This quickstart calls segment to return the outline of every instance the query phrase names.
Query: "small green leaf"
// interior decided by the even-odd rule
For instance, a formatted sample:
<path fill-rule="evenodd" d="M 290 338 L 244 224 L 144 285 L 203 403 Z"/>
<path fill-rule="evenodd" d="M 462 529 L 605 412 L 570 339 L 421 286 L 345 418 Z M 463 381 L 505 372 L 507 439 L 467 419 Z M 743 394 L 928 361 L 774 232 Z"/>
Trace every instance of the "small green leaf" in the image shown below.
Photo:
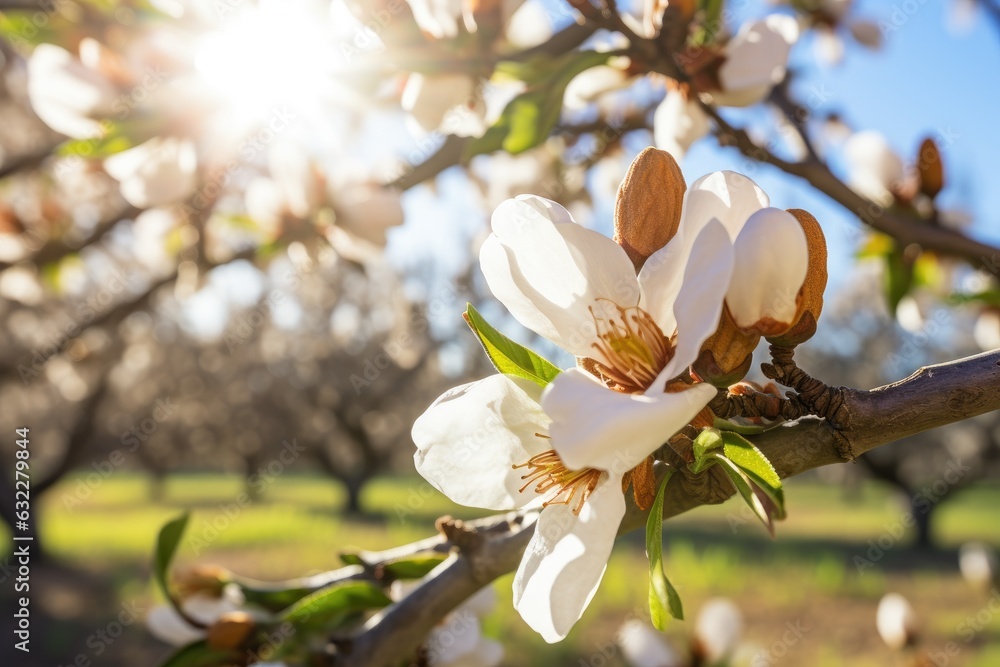
<path fill-rule="evenodd" d="M 702 472 L 707 466 L 709 462 L 706 458 L 706 454 L 713 449 L 722 447 L 724 443 L 721 435 L 719 431 L 713 428 L 706 428 L 697 436 L 693 443 L 693 454 L 695 459 L 692 471 L 696 473 Z"/>
<path fill-rule="evenodd" d="M 782 519 L 786 518 L 785 502 L 782 483 L 781 479 L 765 455 L 749 441 L 738 434 L 723 432 L 723 439 L 725 443 L 724 452 L 727 458 L 734 462 L 749 478 L 757 490 L 763 492 L 775 507 L 773 514 L 775 518 Z"/>
<path fill-rule="evenodd" d="M 491 361 L 500 373 L 526 379 L 544 387 L 560 373 L 560 369 L 545 359 L 508 338 L 494 328 L 469 303 L 465 316 L 466 321 L 477 336 Z"/>
<path fill-rule="evenodd" d="M 171 655 L 160 667 L 227 667 L 240 657 L 238 653 L 233 651 L 222 651 L 210 649 L 205 641 L 201 640 L 181 648 Z"/>
<path fill-rule="evenodd" d="M 176 602 L 168 587 L 169 569 L 177 548 L 183 535 L 190 517 L 189 513 L 185 513 L 164 525 L 160 530 L 157 539 L 154 564 L 154 576 L 164 596 L 176 607 Z"/>
<path fill-rule="evenodd" d="M 905 259 L 902 250 L 896 249 L 885 256 L 886 267 L 885 278 L 885 284 L 887 303 L 890 313 L 895 314 L 898 304 L 909 292 L 913 285 L 914 279 L 913 264 Z"/>
<path fill-rule="evenodd" d="M 647 519 L 646 532 L 646 550 L 649 563 L 649 604 L 652 624 L 661 631 L 665 629 L 667 622 L 667 614 L 677 619 L 683 619 L 683 606 L 679 595 L 667 578 L 663 569 L 662 540 L 663 508 L 666 487 L 675 470 L 670 469 L 661 484 Z"/>
<path fill-rule="evenodd" d="M 756 491 L 754 486 L 747 474 L 742 469 L 716 450 L 708 455 L 713 457 L 728 475 L 735 489 L 762 523 L 773 538 L 775 534 L 771 508 L 765 505 L 764 501 Z"/>
<path fill-rule="evenodd" d="M 408 557 L 388 562 L 383 564 L 383 569 L 385 573 L 394 579 L 418 579 L 424 577 L 446 559 L 446 554 L 434 553 Z"/>
<path fill-rule="evenodd" d="M 297 629 L 307 631 L 320 630 L 327 631 L 335 628 L 358 612 L 373 609 L 379 609 L 391 604 L 392 600 L 378 587 L 368 582 L 348 582 L 334 584 L 318 591 L 300 600 L 286 610 L 282 615 L 282 619 L 294 625 Z"/>
<path fill-rule="evenodd" d="M 68 140 L 59 145 L 56 152 L 60 157 L 78 157 L 88 159 L 102 159 L 134 147 L 132 141 L 123 134 L 112 133 L 100 138 L 82 139 L 74 139 Z"/>
<path fill-rule="evenodd" d="M 491 153 L 502 149 L 512 154 L 523 152 L 543 142 L 558 122 L 561 115 L 565 90 L 569 83 L 574 77 L 590 68 L 606 63 L 613 53 L 593 51 L 575 51 L 552 62 L 547 74 L 538 62 L 532 67 L 513 68 L 510 73 L 516 71 L 529 81 L 529 89 L 509 102 L 494 125 L 482 137 L 467 143 L 463 156 L 466 161 L 477 154 Z"/>
<path fill-rule="evenodd" d="M 340 552 L 339 557 L 345 565 L 361 565 L 365 567 L 366 563 L 358 554 L 349 552 Z"/>

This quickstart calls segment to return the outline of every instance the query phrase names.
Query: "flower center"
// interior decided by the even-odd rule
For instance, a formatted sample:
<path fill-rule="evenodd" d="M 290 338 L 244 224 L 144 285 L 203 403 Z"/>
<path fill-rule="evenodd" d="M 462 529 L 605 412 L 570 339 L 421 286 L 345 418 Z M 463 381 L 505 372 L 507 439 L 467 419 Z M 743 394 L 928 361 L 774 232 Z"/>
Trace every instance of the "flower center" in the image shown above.
<path fill-rule="evenodd" d="M 595 469 L 569 470 L 554 450 L 549 450 L 532 457 L 523 463 L 511 466 L 515 469 L 528 468 L 527 472 L 520 477 L 527 482 L 520 489 L 521 493 L 534 483 L 534 491 L 540 495 L 548 495 L 548 499 L 543 503 L 543 507 L 553 504 L 575 505 L 572 511 L 578 515 L 584 504 L 599 483 L 603 472 Z"/>
<path fill-rule="evenodd" d="M 640 393 L 646 390 L 674 356 L 674 348 L 649 314 L 636 306 L 626 308 L 616 305 L 618 316 L 600 317 L 590 308 L 599 340 L 592 345 L 600 354 L 593 361 L 593 365 L 603 381 L 611 388 L 626 393 Z"/>

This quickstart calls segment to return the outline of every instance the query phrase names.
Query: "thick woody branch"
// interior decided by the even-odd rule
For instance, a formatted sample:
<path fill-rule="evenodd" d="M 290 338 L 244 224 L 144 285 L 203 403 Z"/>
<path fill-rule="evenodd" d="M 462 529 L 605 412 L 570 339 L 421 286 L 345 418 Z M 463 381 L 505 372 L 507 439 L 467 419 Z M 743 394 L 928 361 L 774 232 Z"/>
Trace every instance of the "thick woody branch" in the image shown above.
<path fill-rule="evenodd" d="M 957 232 L 876 204 L 856 193 L 832 173 L 826 165 L 814 158 L 799 162 L 792 162 L 781 159 L 765 148 L 756 144 L 745 130 L 733 127 L 711 105 L 702 105 L 715 124 L 720 143 L 736 147 L 740 152 L 756 161 L 773 165 L 789 174 L 803 179 L 838 203 L 873 228 L 894 238 L 903 245 L 915 244 L 924 249 L 959 258 L 994 275 L 1000 276 L 1000 249 Z"/>
<path fill-rule="evenodd" d="M 868 391 L 846 389 L 836 424 L 812 417 L 772 429 L 752 438 L 784 479 L 824 465 L 846 462 L 874 448 L 917 433 L 1000 409 L 1000 349 L 945 364 L 923 368 L 904 380 Z M 451 550 L 452 556 L 434 571 L 422 585 L 408 597 L 372 618 L 358 636 L 340 646 L 333 664 L 372 667 L 389 667 L 414 654 L 428 633 L 440 619 L 477 590 L 516 568 L 535 526 L 531 514 L 521 522 L 502 517 L 483 520 L 484 529 L 475 530 L 460 546 L 442 536 L 419 543 L 421 549 Z M 732 492 L 692 495 L 687 484 L 669 484 L 663 518 L 669 518 L 704 504 L 720 501 Z M 645 513 L 632 505 L 622 522 L 621 533 L 639 529 L 646 521 Z M 406 546 L 399 551 L 413 553 Z"/>

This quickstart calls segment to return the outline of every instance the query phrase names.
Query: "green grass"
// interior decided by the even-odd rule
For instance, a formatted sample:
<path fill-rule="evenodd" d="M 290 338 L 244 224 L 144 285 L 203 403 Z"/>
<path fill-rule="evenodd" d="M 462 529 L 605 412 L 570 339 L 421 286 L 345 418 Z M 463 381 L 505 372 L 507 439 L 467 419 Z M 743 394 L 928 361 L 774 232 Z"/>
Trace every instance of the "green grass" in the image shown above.
<path fill-rule="evenodd" d="M 788 485 L 789 519 L 778 526 L 778 538 L 774 542 L 733 503 L 698 509 L 665 524 L 667 572 L 681 594 L 690 620 L 704 600 L 721 594 L 733 598 L 746 613 L 746 641 L 761 648 L 780 640 L 787 622 L 800 621 L 812 630 L 790 649 L 782 664 L 879 666 L 893 663 L 873 629 L 877 599 L 889 589 L 905 593 L 924 620 L 924 651 L 941 651 L 948 641 L 958 641 L 963 649 L 948 665 L 1000 665 L 1000 619 L 994 619 L 967 645 L 958 634 L 962 620 L 982 609 L 988 597 L 970 589 L 957 575 L 954 548 L 971 538 L 1000 544 L 1000 529 L 994 510 L 1000 503 L 1000 489 L 983 487 L 967 491 L 939 510 L 935 523 L 942 552 L 918 555 L 905 548 L 906 537 L 871 559 L 869 542 L 892 536 L 904 509 L 887 489 L 874 486 L 846 490 L 796 480 Z M 242 487 L 237 477 L 191 474 L 169 479 L 161 502 L 151 503 L 148 479 L 120 473 L 82 497 L 84 478 L 67 479 L 41 501 L 42 537 L 50 552 L 86 571 L 117 597 L 153 596 L 147 580 L 153 541 L 160 525 L 183 509 L 194 510 L 186 541 L 177 558 L 180 565 L 213 561 L 255 578 L 286 578 L 337 567 L 339 551 L 384 548 L 430 535 L 435 517 L 445 514 L 469 518 L 481 513 L 456 507 L 417 478 L 380 479 L 367 488 L 362 501 L 367 510 L 381 516 L 367 520 L 347 519 L 338 512 L 344 494 L 334 482 L 316 477 L 287 475 L 274 480 L 262 498 L 239 506 Z M 592 656 L 603 656 L 625 616 L 645 614 L 646 582 L 642 535 L 634 534 L 620 540 L 596 599 L 567 641 L 550 647 L 526 627 L 510 606 L 510 575 L 496 583 L 502 601 L 484 624 L 489 633 L 504 640 L 509 665 L 586 665 Z M 137 631 L 133 650 L 145 660 L 163 651 Z M 673 624 L 668 633 L 682 644 L 691 622 Z M 101 665 L 130 664 L 139 658 L 112 660 Z M 872 561 L 872 566 L 858 569 L 858 557 Z M 81 622 L 85 626 L 95 610 L 87 609 Z M 613 655 L 602 664 L 622 664 Z M 114 615 L 115 605 L 102 612 Z"/>

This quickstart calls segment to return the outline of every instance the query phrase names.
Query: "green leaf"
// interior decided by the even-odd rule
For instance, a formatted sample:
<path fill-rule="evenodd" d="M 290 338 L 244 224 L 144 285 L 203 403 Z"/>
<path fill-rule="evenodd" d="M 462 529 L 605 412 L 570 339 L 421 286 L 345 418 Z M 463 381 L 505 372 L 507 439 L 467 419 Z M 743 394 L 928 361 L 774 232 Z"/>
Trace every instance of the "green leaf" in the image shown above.
<path fill-rule="evenodd" d="M 750 479 L 753 484 L 766 494 L 777 510 L 774 514 L 775 518 L 782 519 L 786 517 L 782 480 L 764 454 L 753 444 L 738 434 L 724 432 L 722 436 L 725 443 L 724 450 L 726 457 L 737 465 Z"/>
<path fill-rule="evenodd" d="M 383 564 L 383 571 L 394 579 L 418 579 L 424 577 L 446 559 L 446 555 L 437 553 L 413 556 L 392 561 Z"/>
<path fill-rule="evenodd" d="M 662 631 L 666 628 L 668 614 L 677 619 L 683 619 L 683 606 L 679 595 L 667 578 L 663 569 L 662 540 L 663 508 L 666 487 L 675 470 L 670 469 L 661 484 L 647 518 L 646 533 L 646 550 L 649 563 L 649 603 L 652 625 Z"/>
<path fill-rule="evenodd" d="M 715 417 L 713 424 L 714 428 L 723 431 L 729 431 L 745 435 L 755 435 L 763 432 L 769 428 L 762 425 L 750 424 L 739 424 L 726 419 Z"/>
<path fill-rule="evenodd" d="M 481 137 L 468 143 L 463 154 L 465 161 L 478 154 L 491 153 L 502 149 L 512 154 L 523 152 L 543 142 L 557 123 L 561 115 L 565 90 L 570 81 L 579 74 L 593 67 L 606 63 L 613 53 L 592 51 L 578 51 L 558 59 L 552 63 L 550 72 L 546 75 L 539 62 L 520 68 L 508 68 L 510 73 L 516 71 L 530 82 L 528 90 L 513 99 L 504 109 L 496 123 Z"/>
<path fill-rule="evenodd" d="M 77 139 L 68 140 L 59 145 L 55 153 L 62 157 L 78 157 L 86 159 L 102 159 L 131 148 L 135 145 L 130 138 L 122 134 L 112 131 L 101 138 Z"/>
<path fill-rule="evenodd" d="M 154 576 L 164 596 L 176 607 L 176 602 L 168 587 L 169 569 L 177 548 L 183 535 L 190 517 L 189 513 L 185 513 L 164 525 L 159 532 L 156 543 L 154 567 Z"/>
<path fill-rule="evenodd" d="M 748 476 L 741 468 L 717 451 L 708 454 L 714 458 L 727 474 L 736 490 L 769 532 L 772 538 L 775 536 L 773 520 L 773 504 L 769 502 L 765 503 L 767 496 L 760 496 Z"/>
<path fill-rule="evenodd" d="M 706 428 L 697 436 L 693 443 L 693 454 L 695 459 L 692 471 L 695 473 L 700 473 L 706 468 L 710 460 L 706 459 L 706 455 L 709 451 L 723 446 L 724 442 L 722 436 L 719 431 L 713 428 Z"/>
<path fill-rule="evenodd" d="M 885 284 L 887 303 L 890 313 L 895 314 L 898 304 L 909 292 L 913 285 L 914 279 L 913 265 L 905 259 L 902 250 L 897 248 L 885 256 L 886 267 L 885 278 Z"/>
<path fill-rule="evenodd" d="M 340 552 L 339 557 L 345 565 L 360 565 L 364 566 L 368 564 L 357 554 L 350 552 Z"/>
<path fill-rule="evenodd" d="M 297 629 L 307 631 L 319 630 L 327 631 L 335 628 L 359 612 L 371 609 L 379 609 L 391 604 L 392 600 L 378 587 L 368 582 L 349 582 L 334 584 L 318 591 L 300 600 L 283 612 L 282 619 L 294 625 Z"/>
<path fill-rule="evenodd" d="M 513 341 L 498 331 L 485 320 L 472 305 L 468 304 L 464 318 L 479 339 L 490 360 L 500 373 L 529 380 L 543 387 L 550 383 L 561 372 L 559 368 L 537 354 Z"/>
<path fill-rule="evenodd" d="M 958 305 L 972 303 L 980 303 L 994 307 L 1000 307 L 1000 290 L 993 289 L 972 293 L 963 294 L 961 293 L 954 293 L 948 297 L 948 301 L 953 304 Z"/>
<path fill-rule="evenodd" d="M 205 641 L 201 640 L 188 645 L 178 650 L 162 663 L 160 667 L 227 667 L 240 657 L 237 651 L 222 651 L 210 649 Z"/>

